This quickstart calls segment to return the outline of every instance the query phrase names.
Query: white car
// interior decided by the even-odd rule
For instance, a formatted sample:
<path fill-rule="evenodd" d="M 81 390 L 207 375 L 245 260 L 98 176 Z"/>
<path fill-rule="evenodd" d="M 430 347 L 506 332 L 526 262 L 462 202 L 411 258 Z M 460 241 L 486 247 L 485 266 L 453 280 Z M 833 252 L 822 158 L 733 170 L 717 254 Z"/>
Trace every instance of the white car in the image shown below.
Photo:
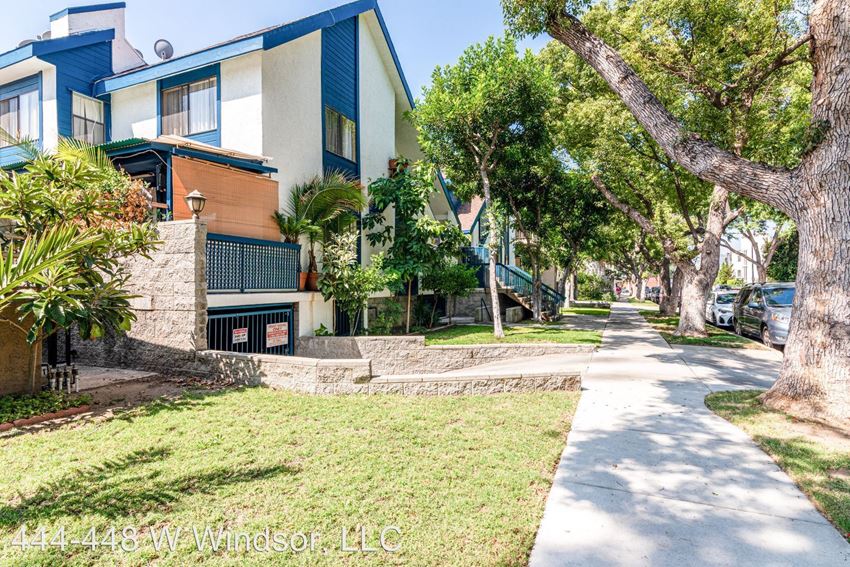
<path fill-rule="evenodd" d="M 731 327 L 733 324 L 733 305 L 739 290 L 716 290 L 711 292 L 706 306 L 705 317 L 707 321 L 715 325 L 723 327 Z"/>

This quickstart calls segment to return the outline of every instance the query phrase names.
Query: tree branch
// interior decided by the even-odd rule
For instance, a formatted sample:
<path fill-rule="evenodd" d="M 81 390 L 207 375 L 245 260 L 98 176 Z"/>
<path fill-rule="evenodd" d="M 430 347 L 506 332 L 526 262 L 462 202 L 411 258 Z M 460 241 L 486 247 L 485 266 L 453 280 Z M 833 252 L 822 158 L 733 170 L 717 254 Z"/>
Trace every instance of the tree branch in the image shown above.
<path fill-rule="evenodd" d="M 591 178 L 594 184 L 607 200 L 616 208 L 625 214 L 641 227 L 640 228 L 660 241 L 665 252 L 672 259 L 677 257 L 677 252 L 675 244 L 669 237 L 661 236 L 650 221 L 634 208 L 623 202 L 611 191 L 598 175 L 593 175 Z"/>
<path fill-rule="evenodd" d="M 699 178 L 775 207 L 793 218 L 797 218 L 800 206 L 793 189 L 791 171 L 749 161 L 724 150 L 684 128 L 653 94 L 648 87 L 615 50 L 593 34 L 575 17 L 563 11 L 549 16 L 546 27 L 550 34 L 573 51 L 598 73 L 670 158 Z"/>

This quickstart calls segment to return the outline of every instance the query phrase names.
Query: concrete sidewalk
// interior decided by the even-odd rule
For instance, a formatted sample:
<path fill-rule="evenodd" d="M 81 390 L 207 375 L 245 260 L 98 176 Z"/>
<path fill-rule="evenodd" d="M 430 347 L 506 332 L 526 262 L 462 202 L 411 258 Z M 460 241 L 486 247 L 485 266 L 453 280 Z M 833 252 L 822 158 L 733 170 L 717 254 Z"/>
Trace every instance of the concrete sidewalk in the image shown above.
<path fill-rule="evenodd" d="M 708 565 L 810 565 L 825 566 L 850 564 L 850 547 L 770 458 L 740 430 L 705 408 L 704 398 L 710 391 L 764 385 L 778 368 L 778 357 L 770 353 L 756 355 L 755 378 L 746 373 L 746 355 L 725 372 L 723 363 L 707 364 L 705 354 L 691 348 L 673 350 L 628 304 L 615 304 L 599 352 L 595 353 L 583 381 L 583 394 L 555 478 L 531 557 L 531 566 L 656 565 L 661 566 Z"/>

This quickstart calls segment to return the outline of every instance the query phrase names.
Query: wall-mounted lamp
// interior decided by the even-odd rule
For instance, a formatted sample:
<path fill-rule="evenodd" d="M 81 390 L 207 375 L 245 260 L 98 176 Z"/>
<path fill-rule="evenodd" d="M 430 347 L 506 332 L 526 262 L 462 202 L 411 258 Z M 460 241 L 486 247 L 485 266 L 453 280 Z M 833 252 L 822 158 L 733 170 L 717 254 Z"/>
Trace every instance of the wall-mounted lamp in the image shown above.
<path fill-rule="evenodd" d="M 193 219 L 198 220 L 200 214 L 203 210 L 207 199 L 203 194 L 196 190 L 194 190 L 185 197 L 186 202 L 193 214 Z"/>

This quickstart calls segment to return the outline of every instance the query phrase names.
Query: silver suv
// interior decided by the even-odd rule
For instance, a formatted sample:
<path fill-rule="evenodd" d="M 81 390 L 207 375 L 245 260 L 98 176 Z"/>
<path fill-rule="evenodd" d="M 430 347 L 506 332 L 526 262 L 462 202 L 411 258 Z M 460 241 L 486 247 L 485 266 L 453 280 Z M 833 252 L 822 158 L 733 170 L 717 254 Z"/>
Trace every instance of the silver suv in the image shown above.
<path fill-rule="evenodd" d="M 734 328 L 736 333 L 740 335 L 749 334 L 760 337 L 766 346 L 771 347 L 784 345 L 787 339 L 795 290 L 795 283 L 767 283 L 765 284 L 751 284 L 743 287 L 736 298 L 733 309 L 734 313 Z"/>

